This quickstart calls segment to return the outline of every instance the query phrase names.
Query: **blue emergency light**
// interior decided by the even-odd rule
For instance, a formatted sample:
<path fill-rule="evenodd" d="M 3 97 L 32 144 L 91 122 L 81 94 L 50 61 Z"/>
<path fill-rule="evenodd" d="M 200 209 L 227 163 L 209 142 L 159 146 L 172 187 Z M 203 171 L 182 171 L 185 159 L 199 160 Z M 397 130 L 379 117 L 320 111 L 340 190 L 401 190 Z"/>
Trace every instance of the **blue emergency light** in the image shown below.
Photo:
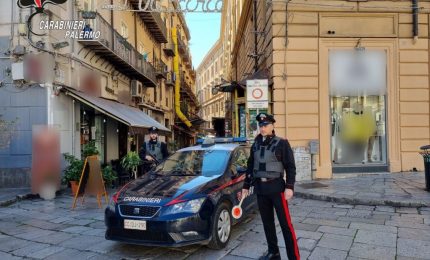
<path fill-rule="evenodd" d="M 201 144 L 210 145 L 218 143 L 220 144 L 223 143 L 243 143 L 248 141 L 249 140 L 245 137 L 228 137 L 222 138 L 224 137 L 220 137 L 216 138 L 198 138 L 196 144 Z"/>

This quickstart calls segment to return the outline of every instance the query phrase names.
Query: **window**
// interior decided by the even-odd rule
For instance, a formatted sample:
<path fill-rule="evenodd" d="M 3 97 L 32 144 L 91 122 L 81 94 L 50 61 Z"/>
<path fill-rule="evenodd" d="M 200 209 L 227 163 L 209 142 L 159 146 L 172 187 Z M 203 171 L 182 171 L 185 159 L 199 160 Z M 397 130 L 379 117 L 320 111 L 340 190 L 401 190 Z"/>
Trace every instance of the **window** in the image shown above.
<path fill-rule="evenodd" d="M 121 24 L 121 36 L 125 38 L 128 38 L 128 28 L 124 21 L 122 21 Z"/>
<path fill-rule="evenodd" d="M 216 150 L 194 150 L 192 151 L 176 152 L 162 163 L 156 167 L 155 171 L 159 174 L 170 174 L 168 175 L 177 174 L 190 174 L 197 175 L 210 176 L 219 175 L 223 173 L 229 160 L 230 154 L 228 151 Z"/>
<path fill-rule="evenodd" d="M 235 173 L 236 173 L 237 167 L 246 168 L 249 155 L 249 150 L 247 149 L 240 148 L 235 151 L 232 159 L 231 170 Z"/>

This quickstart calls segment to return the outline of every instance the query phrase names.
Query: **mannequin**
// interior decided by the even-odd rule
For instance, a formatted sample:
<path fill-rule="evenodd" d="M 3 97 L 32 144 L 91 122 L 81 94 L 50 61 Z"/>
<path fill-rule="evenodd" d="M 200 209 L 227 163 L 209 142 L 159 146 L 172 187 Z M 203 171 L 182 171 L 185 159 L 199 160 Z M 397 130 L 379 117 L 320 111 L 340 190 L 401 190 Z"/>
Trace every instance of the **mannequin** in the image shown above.
<path fill-rule="evenodd" d="M 364 109 L 362 103 L 357 102 L 352 105 L 352 111 L 345 111 L 342 116 L 342 127 L 341 136 L 344 147 L 342 152 L 345 163 L 357 163 L 366 161 L 367 158 L 364 158 L 365 154 L 365 150 L 368 145 L 370 137 L 373 137 L 376 129 L 376 125 L 374 119 L 372 115 L 371 109 Z M 367 156 L 367 150 L 366 153 Z"/>

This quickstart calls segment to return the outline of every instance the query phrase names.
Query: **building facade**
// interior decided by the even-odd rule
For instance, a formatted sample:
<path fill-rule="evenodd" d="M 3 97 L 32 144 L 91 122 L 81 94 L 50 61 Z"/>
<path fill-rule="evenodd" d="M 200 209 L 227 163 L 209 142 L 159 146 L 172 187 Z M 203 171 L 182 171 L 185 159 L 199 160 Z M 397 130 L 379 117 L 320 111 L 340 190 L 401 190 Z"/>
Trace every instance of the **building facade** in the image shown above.
<path fill-rule="evenodd" d="M 415 9 L 412 1 L 340 1 L 293 0 L 284 2 L 244 1 L 240 17 L 231 58 L 231 80 L 240 81 L 253 76 L 269 79 L 269 110 L 276 118 L 275 128 L 277 135 L 288 138 L 293 147 L 305 147 L 312 155 L 313 178 L 332 178 L 334 173 L 387 171 L 391 172 L 423 170 L 423 162 L 419 152 L 421 146 L 430 143 L 429 110 L 429 24 L 430 2 L 421 0 Z M 234 104 L 236 108 L 232 123 L 238 125 L 237 117 L 241 117 L 238 107 L 246 105 L 245 93 Z M 244 109 L 247 120 L 254 111 Z M 265 72 L 257 76 L 256 70 Z"/>
<path fill-rule="evenodd" d="M 216 136 L 225 137 L 225 117 L 226 93 L 222 92 L 213 93 L 214 86 L 220 84 L 224 81 L 223 52 L 221 40 L 218 40 L 206 55 L 197 69 L 197 78 L 196 82 L 197 90 L 197 94 L 200 104 L 201 104 L 200 115 L 205 122 L 202 126 L 205 134 L 211 134 Z"/>
<path fill-rule="evenodd" d="M 167 142 L 172 150 L 178 147 L 175 137 L 176 133 L 175 88 L 176 80 L 187 82 L 190 90 L 178 85 L 179 102 L 194 94 L 193 90 L 195 74 L 189 60 L 184 62 L 183 54 L 173 45 L 172 30 L 188 30 L 182 14 L 147 12 L 123 12 L 118 9 L 138 9 L 138 1 L 123 1 L 115 0 L 110 7 L 97 0 L 68 1 L 60 5 L 48 4 L 44 6 L 44 13 L 35 15 L 31 22 L 33 34 L 26 26 L 27 18 L 36 12 L 34 8 L 20 8 L 15 1 L 4 1 L 0 21 L 0 34 L 1 50 L 5 53 L 0 66 L 6 73 L 2 74 L 0 92 L 0 110 L 1 120 L 12 122 L 7 140 L 0 149 L 0 186 L 9 187 L 29 186 L 31 177 L 32 155 L 32 135 L 42 126 L 53 126 L 58 130 L 61 153 L 69 153 L 80 158 L 83 145 L 93 141 L 100 153 L 99 158 L 102 163 L 111 163 L 121 158 L 130 150 L 138 150 L 147 137 L 147 130 L 151 125 L 160 128 L 160 139 Z M 55 22 L 73 20 L 81 22 L 76 28 L 42 27 L 43 21 Z M 181 69 L 184 76 L 178 71 L 174 73 L 174 59 L 182 56 Z M 176 5 L 176 2 L 161 1 L 161 5 Z M 184 41 L 179 49 L 186 50 L 188 41 Z"/>
<path fill-rule="evenodd" d="M 196 73 L 192 64 L 191 54 L 188 46 L 191 38 L 188 28 L 186 24 L 184 15 L 181 13 L 177 13 L 172 21 L 175 28 L 176 37 L 172 33 L 172 38 L 175 38 L 177 48 L 173 60 L 173 71 L 175 75 L 174 93 L 175 97 L 175 119 L 173 127 L 174 133 L 176 137 L 175 142 L 175 147 L 178 148 L 185 147 L 195 143 L 196 138 L 200 125 L 202 121 L 198 114 L 199 108 L 199 103 L 196 96 L 196 87 L 195 83 L 196 77 Z"/>

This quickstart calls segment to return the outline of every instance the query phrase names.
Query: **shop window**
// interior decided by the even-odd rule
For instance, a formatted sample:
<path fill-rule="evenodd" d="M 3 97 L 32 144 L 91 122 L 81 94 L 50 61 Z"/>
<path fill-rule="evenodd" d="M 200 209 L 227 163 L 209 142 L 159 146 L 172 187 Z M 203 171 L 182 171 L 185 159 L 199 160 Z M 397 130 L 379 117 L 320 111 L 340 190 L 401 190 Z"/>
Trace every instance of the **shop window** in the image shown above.
<path fill-rule="evenodd" d="M 331 154 L 333 166 L 351 165 L 370 166 L 387 163 L 386 112 L 386 51 L 358 49 L 352 50 L 331 50 L 329 56 L 329 78 L 331 117 Z"/>

